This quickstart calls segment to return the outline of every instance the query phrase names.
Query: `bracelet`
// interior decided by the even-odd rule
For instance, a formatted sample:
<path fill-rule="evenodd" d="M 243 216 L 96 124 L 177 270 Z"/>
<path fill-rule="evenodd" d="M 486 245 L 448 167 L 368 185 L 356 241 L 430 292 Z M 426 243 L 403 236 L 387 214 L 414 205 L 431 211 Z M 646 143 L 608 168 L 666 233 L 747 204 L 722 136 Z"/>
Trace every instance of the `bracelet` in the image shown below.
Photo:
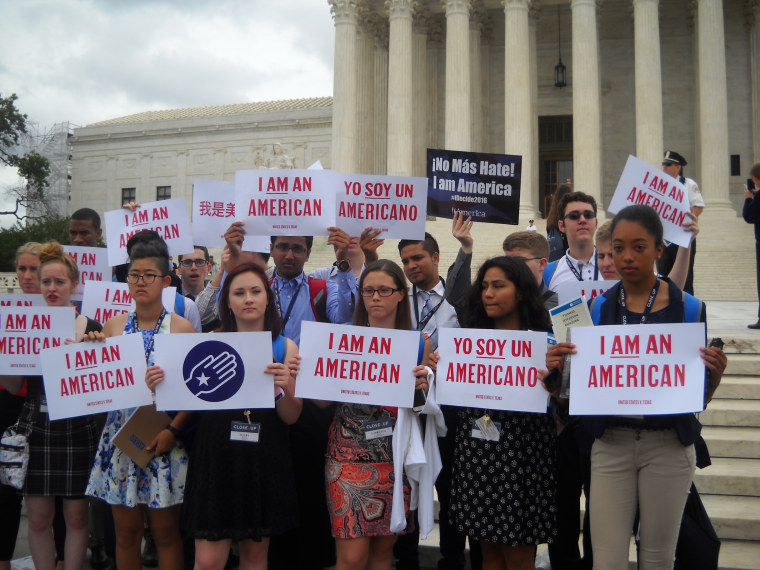
<path fill-rule="evenodd" d="M 170 431 L 175 438 L 175 439 L 179 439 L 181 436 L 181 432 L 170 423 L 163 429 Z"/>

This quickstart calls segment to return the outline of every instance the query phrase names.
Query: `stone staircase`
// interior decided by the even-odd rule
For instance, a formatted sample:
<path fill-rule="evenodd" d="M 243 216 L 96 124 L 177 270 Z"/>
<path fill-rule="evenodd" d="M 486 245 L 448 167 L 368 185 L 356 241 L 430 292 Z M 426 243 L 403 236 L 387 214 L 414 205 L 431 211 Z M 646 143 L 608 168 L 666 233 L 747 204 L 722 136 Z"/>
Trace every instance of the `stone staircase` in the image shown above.
<path fill-rule="evenodd" d="M 719 560 L 721 570 L 760 569 L 760 376 L 760 334 L 742 334 L 734 336 L 722 336 L 728 356 L 728 368 L 714 399 L 699 417 L 704 426 L 703 436 L 707 442 L 712 458 L 712 465 L 696 473 L 695 482 L 714 527 L 723 542 Z"/>

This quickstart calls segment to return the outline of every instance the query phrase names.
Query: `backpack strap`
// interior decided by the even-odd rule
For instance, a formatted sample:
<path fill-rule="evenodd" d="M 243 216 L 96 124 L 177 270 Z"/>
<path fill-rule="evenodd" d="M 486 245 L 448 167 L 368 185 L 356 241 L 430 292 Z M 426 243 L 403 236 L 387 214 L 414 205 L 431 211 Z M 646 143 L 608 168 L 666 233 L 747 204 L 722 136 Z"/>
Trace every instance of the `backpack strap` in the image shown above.
<path fill-rule="evenodd" d="M 544 270 L 543 277 L 544 284 L 548 287 L 554 274 L 556 270 L 557 266 L 559 260 L 555 260 L 548 263 Z"/>
<path fill-rule="evenodd" d="M 425 342 L 425 337 L 423 333 L 420 333 L 419 345 L 418 352 L 418 364 L 422 364 L 423 356 L 424 358 Z"/>
<path fill-rule="evenodd" d="M 272 347 L 273 351 L 274 361 L 278 363 L 283 363 L 284 361 L 286 350 L 286 340 L 283 335 L 279 335 L 277 338 L 272 341 Z"/>
<path fill-rule="evenodd" d="M 184 317 L 185 305 L 185 297 L 177 292 L 175 295 L 175 301 L 174 305 L 175 309 L 175 314 L 181 317 Z"/>
<path fill-rule="evenodd" d="M 602 307 L 607 300 L 607 298 L 603 295 L 599 295 L 590 299 L 589 306 L 591 315 L 591 319 L 594 325 L 598 325 L 601 320 L 601 315 Z"/>
<path fill-rule="evenodd" d="M 684 310 L 684 322 L 689 323 L 695 323 L 699 322 L 702 303 L 699 299 L 689 294 L 682 291 L 682 299 Z"/>
<path fill-rule="evenodd" d="M 320 279 L 315 279 L 308 277 L 308 282 L 309 292 L 312 310 L 316 320 L 319 322 L 329 322 L 327 314 L 327 295 L 326 280 Z"/>

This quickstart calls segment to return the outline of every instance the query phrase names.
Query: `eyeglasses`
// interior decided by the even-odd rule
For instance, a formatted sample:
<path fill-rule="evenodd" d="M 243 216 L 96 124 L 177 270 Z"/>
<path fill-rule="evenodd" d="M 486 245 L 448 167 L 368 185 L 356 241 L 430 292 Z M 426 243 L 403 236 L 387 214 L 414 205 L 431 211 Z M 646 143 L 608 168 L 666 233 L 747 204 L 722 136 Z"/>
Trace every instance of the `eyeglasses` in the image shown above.
<path fill-rule="evenodd" d="M 155 282 L 157 278 L 161 277 L 161 275 L 153 273 L 140 274 L 138 273 L 127 273 L 127 282 L 130 284 L 138 284 L 141 279 L 147 286 Z"/>
<path fill-rule="evenodd" d="M 301 245 L 289 245 L 285 243 L 278 243 L 274 245 L 275 249 L 282 253 L 286 254 L 290 251 L 292 251 L 294 255 L 302 255 L 307 252 L 307 248 Z"/>
<path fill-rule="evenodd" d="M 596 215 L 592 210 L 585 210 L 582 212 L 576 211 L 572 211 L 568 213 L 564 216 L 564 219 L 569 219 L 573 221 L 577 221 L 583 216 L 587 220 L 595 219 Z"/>
<path fill-rule="evenodd" d="M 201 267 L 206 266 L 208 262 L 204 259 L 184 259 L 179 263 L 184 267 L 189 268 L 194 265 L 197 267 Z"/>
<path fill-rule="evenodd" d="M 360 292 L 363 297 L 372 298 L 376 292 L 382 297 L 389 297 L 394 293 L 403 289 L 385 287 L 381 287 L 377 289 L 369 288 L 362 288 Z"/>
<path fill-rule="evenodd" d="M 507 256 L 514 259 L 518 259 L 523 261 L 525 262 L 533 260 L 539 260 L 543 258 L 539 256 L 537 257 L 527 257 L 515 256 Z"/>

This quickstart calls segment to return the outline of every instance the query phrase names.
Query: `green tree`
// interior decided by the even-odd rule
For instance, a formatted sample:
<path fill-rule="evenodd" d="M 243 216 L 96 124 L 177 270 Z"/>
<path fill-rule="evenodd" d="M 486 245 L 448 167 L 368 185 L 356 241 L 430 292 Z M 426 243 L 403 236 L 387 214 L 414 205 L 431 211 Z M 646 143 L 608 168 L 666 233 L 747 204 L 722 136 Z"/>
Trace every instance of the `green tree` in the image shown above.
<path fill-rule="evenodd" d="M 29 241 L 44 242 L 51 240 L 55 240 L 62 244 L 67 244 L 69 237 L 68 233 L 69 221 L 68 217 L 54 217 L 30 221 L 28 224 L 23 225 L 19 222 L 10 228 L 0 229 L 0 271 L 4 272 L 15 271 L 15 253 L 18 247 Z"/>
<path fill-rule="evenodd" d="M 22 154 L 19 147 L 27 134 L 27 115 L 20 112 L 16 107 L 17 94 L 13 93 L 8 97 L 3 97 L 0 93 L 0 161 L 3 165 L 17 169 L 19 174 L 25 181 L 23 185 L 6 189 L 6 193 L 15 196 L 15 210 L 0 211 L 0 215 L 12 215 L 21 220 L 27 217 L 25 210 L 28 206 L 34 203 L 45 204 L 45 192 L 50 174 L 50 165 L 48 159 L 35 151 L 31 150 Z"/>

